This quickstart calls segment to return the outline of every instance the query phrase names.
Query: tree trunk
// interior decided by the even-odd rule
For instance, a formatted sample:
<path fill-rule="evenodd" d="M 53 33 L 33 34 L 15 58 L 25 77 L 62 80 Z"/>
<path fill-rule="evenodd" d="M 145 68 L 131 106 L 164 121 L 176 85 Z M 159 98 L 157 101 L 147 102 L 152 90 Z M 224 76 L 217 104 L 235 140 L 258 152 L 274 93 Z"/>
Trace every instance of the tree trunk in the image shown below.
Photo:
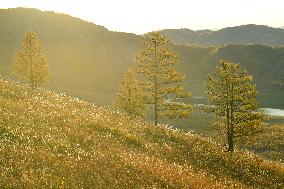
<path fill-rule="evenodd" d="M 155 57 L 154 61 L 156 62 L 154 62 L 155 66 L 155 71 L 154 75 L 155 79 L 154 77 L 155 82 L 154 91 L 155 95 L 154 93 L 154 112 L 155 126 L 157 126 L 158 122 L 158 99 L 157 92 L 158 94 L 157 89 L 157 69 L 156 54 L 156 43 L 155 46 Z"/>
<path fill-rule="evenodd" d="M 232 152 L 234 151 L 233 140 L 232 125 L 231 126 L 230 121 L 229 108 L 227 103 L 226 113 L 227 123 L 226 122 L 227 126 L 227 150 L 228 152 Z"/>
<path fill-rule="evenodd" d="M 30 81 L 31 83 L 30 84 L 32 89 L 36 88 L 35 87 L 35 85 L 33 75 L 33 65 L 32 50 L 31 51 L 32 46 L 31 39 L 29 39 L 29 44 L 30 50 L 29 48 L 30 53 L 29 57 L 30 55 L 30 78 L 31 76 Z"/>
<path fill-rule="evenodd" d="M 233 85 L 229 86 L 231 87 L 228 91 L 227 97 L 229 97 L 229 93 L 230 94 L 230 98 L 226 98 L 231 100 L 229 102 L 227 101 L 227 134 L 228 152 L 233 152 L 234 150 L 234 144 L 233 137 L 234 139 L 233 120 L 233 94 Z"/>
<path fill-rule="evenodd" d="M 227 122 L 226 120 L 227 128 L 227 150 L 228 152 L 232 152 L 234 151 L 233 136 L 233 132 L 232 115 L 232 105 L 231 107 L 232 102 L 230 98 L 230 90 L 228 85 L 228 81 L 226 81 L 227 90 L 227 94 L 226 101 L 227 99 L 226 106 L 226 116 Z"/>
<path fill-rule="evenodd" d="M 229 152 L 233 152 L 234 150 L 233 134 L 231 127 L 230 129 L 227 133 L 227 139 L 228 147 L 227 151 Z"/>
<path fill-rule="evenodd" d="M 131 102 L 132 104 L 131 99 L 131 95 L 130 82 L 128 82 L 127 85 L 127 97 L 128 103 L 127 101 L 128 105 L 127 108 L 127 112 L 130 116 L 133 112 L 130 110 L 132 110 L 132 106 Z"/>
<path fill-rule="evenodd" d="M 234 110 L 233 103 L 234 89 L 233 91 L 234 87 L 232 83 L 230 91 L 231 96 L 230 103 L 230 121 L 229 119 L 230 123 L 229 133 L 228 142 L 228 150 L 229 152 L 233 152 L 234 150 L 234 140 L 233 142 L 234 136 Z"/>

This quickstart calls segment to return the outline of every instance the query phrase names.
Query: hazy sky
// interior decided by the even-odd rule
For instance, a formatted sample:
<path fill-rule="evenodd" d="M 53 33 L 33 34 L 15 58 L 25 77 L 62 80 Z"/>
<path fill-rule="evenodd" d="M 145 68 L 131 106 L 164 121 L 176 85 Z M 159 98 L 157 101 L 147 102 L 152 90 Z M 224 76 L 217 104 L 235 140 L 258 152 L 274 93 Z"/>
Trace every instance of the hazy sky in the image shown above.
<path fill-rule="evenodd" d="M 139 34 L 155 30 L 171 28 L 209 29 L 217 29 L 229 26 L 233 26 L 245 24 L 259 24 L 277 27 L 284 26 L 284 0 L 91 0 L 4 0 L 0 0 L 0 8 L 25 7 L 30 7 L 64 13 L 104 26 L 110 30 L 117 31 L 121 31 L 135 33 Z"/>

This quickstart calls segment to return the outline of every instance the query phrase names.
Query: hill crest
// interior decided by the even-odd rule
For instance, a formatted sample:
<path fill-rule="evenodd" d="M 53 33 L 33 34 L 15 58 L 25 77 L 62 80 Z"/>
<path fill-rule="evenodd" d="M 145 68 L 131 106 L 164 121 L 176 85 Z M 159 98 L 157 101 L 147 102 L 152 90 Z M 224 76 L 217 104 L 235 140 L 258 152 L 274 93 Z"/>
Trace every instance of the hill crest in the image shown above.
<path fill-rule="evenodd" d="M 234 43 L 239 44 L 244 44 L 255 43 L 265 45 L 275 46 L 280 45 L 284 45 L 284 32 L 282 29 L 270 27 L 265 25 L 246 24 L 248 25 L 235 26 L 233 27 L 227 27 L 216 31 L 208 30 L 199 30 L 195 31 L 188 29 L 170 29 L 160 30 L 160 32 L 168 36 L 174 43 L 179 44 L 191 44 L 214 45 L 221 45 Z"/>

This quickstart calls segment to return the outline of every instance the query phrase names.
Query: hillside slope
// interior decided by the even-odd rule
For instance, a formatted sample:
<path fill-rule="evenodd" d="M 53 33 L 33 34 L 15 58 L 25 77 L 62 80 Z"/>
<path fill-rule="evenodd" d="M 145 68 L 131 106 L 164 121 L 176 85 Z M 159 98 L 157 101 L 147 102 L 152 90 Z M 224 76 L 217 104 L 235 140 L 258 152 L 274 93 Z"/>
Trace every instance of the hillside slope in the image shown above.
<path fill-rule="evenodd" d="M 124 73 L 132 62 L 137 49 L 142 45 L 142 37 L 131 34 L 115 32 L 109 32 L 106 28 L 63 14 L 59 14 L 52 12 L 45 12 L 34 9 L 18 8 L 14 9 L 0 9 L 0 73 L 8 74 L 10 70 L 10 64 L 16 50 L 20 47 L 22 38 L 27 31 L 34 31 L 38 33 L 46 52 L 52 76 L 51 83 L 47 86 L 54 90 L 61 91 L 65 91 L 76 96 L 83 96 L 87 99 L 92 100 L 96 99 L 101 104 L 106 104 L 111 101 L 108 99 L 104 99 L 105 94 L 110 92 L 114 93 L 118 87 L 118 83 Z"/>
<path fill-rule="evenodd" d="M 60 94 L 41 89 L 32 91 L 28 88 L 0 78 L 0 114 L 1 118 L 0 127 L 0 171 L 1 175 L 0 184 L 1 188 L 91 188 L 95 186 L 99 188 L 156 188 L 267 188 L 279 188 L 284 187 L 284 166 L 271 161 L 267 161 L 251 153 L 238 151 L 230 157 L 223 151 L 223 147 L 209 139 L 200 136 L 171 129 L 161 125 L 157 127 L 150 123 L 140 120 L 134 119 L 120 113 Z"/>
<path fill-rule="evenodd" d="M 224 28 L 216 31 L 206 30 L 199 30 L 195 31 L 188 29 L 169 29 L 161 30 L 160 32 L 167 35 L 174 43 L 179 44 L 190 44 L 209 45 L 213 45 L 236 44 L 252 44 L 250 43 L 274 46 L 284 45 L 284 30 L 279 28 L 274 28 L 262 25 L 247 24 L 249 25 L 244 25 Z"/>
<path fill-rule="evenodd" d="M 77 96 L 97 104 L 108 105 L 112 103 L 118 88 L 118 84 L 124 73 L 133 62 L 137 49 L 141 48 L 143 43 L 143 37 L 137 35 L 125 33 L 112 32 L 103 27 L 63 14 L 59 14 L 52 12 L 44 12 L 34 9 L 17 8 L 15 9 L 4 9 L 0 10 L 0 73 L 7 76 L 10 72 L 11 65 L 11 61 L 16 50 L 20 47 L 22 38 L 25 32 L 32 30 L 37 32 L 41 39 L 46 52 L 51 72 L 51 82 L 45 87 L 60 92 L 65 92 L 73 96 Z M 262 97 L 261 102 L 264 107 L 284 108 L 284 80 L 284 47 L 277 47 L 273 48 L 259 45 L 243 45 L 210 46 L 196 46 L 174 45 L 174 50 L 178 52 L 180 57 L 180 64 L 179 69 L 186 75 L 186 88 L 192 91 L 193 96 L 203 96 L 203 83 L 206 79 L 208 73 L 213 72 L 219 59 L 226 59 L 238 62 L 252 74 Z"/>

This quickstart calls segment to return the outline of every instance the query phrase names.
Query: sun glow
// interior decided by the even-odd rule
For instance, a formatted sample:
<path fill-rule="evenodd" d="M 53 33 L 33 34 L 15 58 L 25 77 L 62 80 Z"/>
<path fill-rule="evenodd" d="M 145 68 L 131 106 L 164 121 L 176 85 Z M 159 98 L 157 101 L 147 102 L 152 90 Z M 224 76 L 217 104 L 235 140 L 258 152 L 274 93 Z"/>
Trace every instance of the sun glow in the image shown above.
<path fill-rule="evenodd" d="M 137 1 L 129 0 L 122 0 L 118 1 L 114 0 L 96 0 L 92 1 L 88 0 L 79 0 L 81 1 L 70 0 L 12 0 L 0 2 L 0 8 L 26 7 L 35 8 L 69 14 L 76 17 L 104 26 L 111 30 L 116 31 L 132 32 L 139 34 L 154 30 L 169 28 L 177 28 L 204 29 L 216 29 L 231 26 L 246 24 L 259 24 L 277 27 L 283 26 L 284 10 L 283 12 L 284 0 L 257 1 L 238 0 L 216 0 L 218 1 L 202 0 L 197 1 L 189 0 L 177 0 L 173 1 L 163 0 L 141 0 Z"/>

